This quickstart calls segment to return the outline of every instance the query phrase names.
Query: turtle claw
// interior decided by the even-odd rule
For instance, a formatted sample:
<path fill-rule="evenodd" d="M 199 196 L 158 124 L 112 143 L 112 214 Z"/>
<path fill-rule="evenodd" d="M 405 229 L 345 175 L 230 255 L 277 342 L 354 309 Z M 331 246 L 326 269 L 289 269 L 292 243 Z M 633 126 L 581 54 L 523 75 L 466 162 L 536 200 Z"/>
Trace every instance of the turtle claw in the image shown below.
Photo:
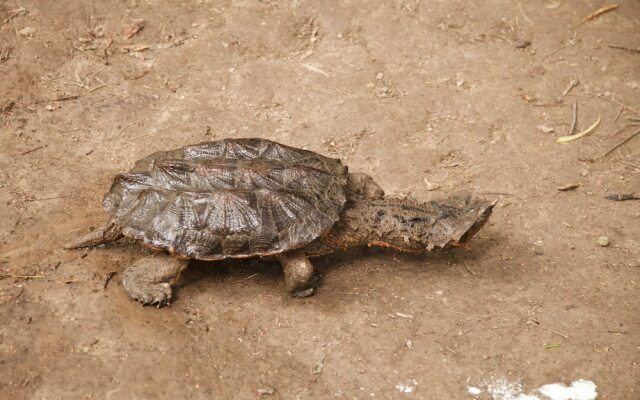
<path fill-rule="evenodd" d="M 143 305 L 155 305 L 159 308 L 163 307 L 169 304 L 169 302 L 172 296 L 172 290 L 170 284 L 165 282 L 158 283 L 142 282 L 131 282 L 126 275 L 123 281 L 123 285 L 129 296 Z"/>
<path fill-rule="evenodd" d="M 320 275 L 314 273 L 312 276 L 306 283 L 302 288 L 298 288 L 291 290 L 291 296 L 295 298 L 302 298 L 309 297 L 315 294 L 316 288 L 319 283 L 320 279 Z"/>
<path fill-rule="evenodd" d="M 292 297 L 297 298 L 302 298 L 312 296 L 315 292 L 315 287 L 311 287 L 306 289 L 291 292 Z"/>

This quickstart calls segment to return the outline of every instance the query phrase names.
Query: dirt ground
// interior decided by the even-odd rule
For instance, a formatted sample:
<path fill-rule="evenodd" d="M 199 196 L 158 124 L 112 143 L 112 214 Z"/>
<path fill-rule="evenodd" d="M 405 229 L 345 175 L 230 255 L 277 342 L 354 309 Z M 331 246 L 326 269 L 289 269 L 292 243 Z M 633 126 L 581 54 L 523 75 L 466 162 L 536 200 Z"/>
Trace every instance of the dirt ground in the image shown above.
<path fill-rule="evenodd" d="M 499 381 L 533 394 L 540 385 L 587 379 L 597 384 L 598 399 L 638 399 L 640 395 L 640 201 L 610 201 L 604 195 L 640 192 L 640 135 L 604 156 L 606 151 L 634 133 L 640 117 L 640 51 L 640 10 L 640 2 L 620 0 L 620 7 L 573 27 L 607 2 L 507 1 L 303 1 L 12 0 L 0 2 L 0 327 L 0 399 L 370 399 L 516 399 L 514 395 L 493 390 Z M 193 263 L 169 308 L 142 307 L 127 297 L 120 283 L 124 267 L 147 252 L 131 242 L 88 251 L 63 251 L 62 244 L 106 220 L 100 204 L 113 176 L 151 152 L 224 137 L 263 137 L 340 158 L 353 170 L 370 173 L 388 193 L 430 199 L 465 189 L 499 200 L 491 221 L 472 242 L 472 250 L 416 256 L 375 249 L 356 249 L 314 260 L 323 278 L 316 296 L 300 300 L 287 297 L 278 263 L 268 260 Z M 577 133 L 601 121 L 586 137 L 562 146 L 555 139 L 570 132 L 574 102 L 577 106 Z M 607 248 L 595 243 L 602 234 L 611 240 Z M 482 391 L 475 397 L 468 392 L 470 385 Z"/>

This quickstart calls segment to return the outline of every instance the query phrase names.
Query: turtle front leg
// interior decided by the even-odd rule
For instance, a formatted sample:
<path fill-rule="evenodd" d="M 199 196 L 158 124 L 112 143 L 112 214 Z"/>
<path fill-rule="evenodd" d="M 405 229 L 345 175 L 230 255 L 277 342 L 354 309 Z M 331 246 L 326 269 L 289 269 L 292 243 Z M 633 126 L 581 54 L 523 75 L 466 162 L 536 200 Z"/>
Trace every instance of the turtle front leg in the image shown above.
<path fill-rule="evenodd" d="M 300 250 L 282 253 L 276 255 L 277 260 L 279 261 L 283 268 L 285 279 L 285 283 L 292 296 L 300 298 L 310 296 L 314 294 L 318 278 L 314 274 L 313 266 L 304 252 Z"/>
<path fill-rule="evenodd" d="M 172 288 L 178 280 L 180 274 L 188 265 L 188 260 L 182 260 L 162 254 L 146 257 L 136 261 L 124 271 L 123 285 L 129 296 L 133 299 L 138 301 L 144 305 L 151 304 L 157 304 L 159 308 L 168 304 L 172 296 Z"/>

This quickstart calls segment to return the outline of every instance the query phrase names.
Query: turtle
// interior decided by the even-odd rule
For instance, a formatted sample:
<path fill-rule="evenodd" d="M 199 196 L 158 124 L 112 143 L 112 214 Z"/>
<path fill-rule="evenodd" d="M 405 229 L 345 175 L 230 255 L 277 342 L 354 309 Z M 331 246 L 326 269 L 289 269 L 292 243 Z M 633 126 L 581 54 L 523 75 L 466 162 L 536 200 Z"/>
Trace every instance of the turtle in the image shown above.
<path fill-rule="evenodd" d="M 454 247 L 466 247 L 469 240 L 487 221 L 496 203 L 467 193 L 453 195 L 445 200 L 421 202 L 410 197 L 398 198 L 388 196 L 368 174 L 350 173 L 340 160 L 261 138 L 229 138 L 195 144 L 171 150 L 156 152 L 136 162 L 131 171 L 116 175 L 101 204 L 110 217 L 104 224 L 67 244 L 66 249 L 97 247 L 126 237 L 134 239 L 153 250 L 152 255 L 135 260 L 123 273 L 123 286 L 129 296 L 143 304 L 168 305 L 179 276 L 191 260 L 215 261 L 230 258 L 275 257 L 282 266 L 286 288 L 293 297 L 307 297 L 314 293 L 319 280 L 309 258 L 356 246 L 381 246 L 404 252 L 420 253 Z"/>

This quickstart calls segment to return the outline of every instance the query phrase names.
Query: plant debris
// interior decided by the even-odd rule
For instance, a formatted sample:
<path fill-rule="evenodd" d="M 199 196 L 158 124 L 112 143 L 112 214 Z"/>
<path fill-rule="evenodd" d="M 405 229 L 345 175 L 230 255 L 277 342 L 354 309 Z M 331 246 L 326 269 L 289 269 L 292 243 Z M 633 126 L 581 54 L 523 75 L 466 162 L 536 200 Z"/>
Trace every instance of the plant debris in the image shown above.
<path fill-rule="evenodd" d="M 588 21 L 592 20 L 599 16 L 603 14 L 614 10 L 618 8 L 620 4 L 609 4 L 611 5 L 604 6 L 596 10 L 576 23 L 573 28 L 575 28 L 583 24 Z"/>
<path fill-rule="evenodd" d="M 29 280 L 32 279 L 42 279 L 47 277 L 44 275 L 29 275 L 9 274 L 0 274 L 0 280 L 8 278 L 13 278 Z"/>
<path fill-rule="evenodd" d="M 640 54 L 640 49 L 635 48 L 631 48 L 619 45 L 609 44 L 608 47 L 615 49 L 622 50 L 634 53 L 636 53 Z"/>
<path fill-rule="evenodd" d="M 526 324 L 530 324 L 538 327 L 549 332 L 553 333 L 566 339 L 569 339 L 569 336 L 566 335 L 559 332 L 555 330 L 551 329 L 541 326 L 540 322 L 530 317 Z"/>
<path fill-rule="evenodd" d="M 8 100 L 5 104 L 0 107 L 0 113 L 7 113 L 11 111 L 15 105 L 15 102 L 11 100 Z"/>
<path fill-rule="evenodd" d="M 26 155 L 36 151 L 44 148 L 46 146 L 42 145 L 37 147 L 36 147 L 29 150 L 25 151 L 19 154 L 22 155 Z"/>
<path fill-rule="evenodd" d="M 559 191 L 570 191 L 575 189 L 581 186 L 580 184 L 569 184 L 556 189 Z"/>
<path fill-rule="evenodd" d="M 310 64 L 302 63 L 301 66 L 309 70 L 309 71 L 323 75 L 326 77 L 330 77 L 330 75 L 328 73 L 321 69 L 317 67 Z"/>
<path fill-rule="evenodd" d="M 22 37 L 32 37 L 37 31 L 37 29 L 32 27 L 25 27 L 17 31 L 17 34 Z"/>
<path fill-rule="evenodd" d="M 270 395 L 274 395 L 275 393 L 275 389 L 271 387 L 263 387 L 265 388 L 261 388 L 257 389 L 257 393 L 259 396 Z"/>
<path fill-rule="evenodd" d="M 316 375 L 321 374 L 324 367 L 324 365 L 325 355 L 323 354 L 321 358 L 313 367 L 311 371 L 311 374 Z"/>
<path fill-rule="evenodd" d="M 7 48 L 2 48 L 0 51 L 0 62 L 4 62 L 8 60 L 10 57 L 12 49 L 11 47 L 5 47 Z"/>
<path fill-rule="evenodd" d="M 578 85 L 579 85 L 579 79 L 572 77 L 567 87 L 562 93 L 562 97 L 565 97 L 572 89 Z"/>
<path fill-rule="evenodd" d="M 539 125 L 535 128 L 542 132 L 546 134 L 548 134 L 554 132 L 554 128 L 543 124 Z"/>
<path fill-rule="evenodd" d="M 578 139 L 586 135 L 592 131 L 599 125 L 601 119 L 600 115 L 597 120 L 588 128 L 574 135 L 564 136 L 561 137 L 557 139 L 557 143 L 564 144 L 566 144 L 570 142 Z"/>
<path fill-rule="evenodd" d="M 577 102 L 578 101 L 574 100 L 572 108 L 572 118 L 570 127 L 568 133 L 568 135 L 572 135 L 575 130 L 576 125 L 577 121 Z"/>
<path fill-rule="evenodd" d="M 108 273 L 107 273 L 105 277 L 105 280 L 103 284 L 103 290 L 106 290 L 109 283 L 113 276 L 117 274 L 117 271 L 112 271 Z"/>
<path fill-rule="evenodd" d="M 629 194 L 610 194 L 603 197 L 608 200 L 617 201 L 639 200 L 640 200 L 640 196 L 637 196 L 633 193 Z"/>
<path fill-rule="evenodd" d="M 605 157 L 618 148 L 628 142 L 640 133 L 640 129 L 639 129 L 628 137 L 623 140 L 612 147 L 604 153 L 601 157 L 603 158 Z"/>
<path fill-rule="evenodd" d="M 132 24 L 131 24 L 126 27 L 125 28 L 123 33 L 124 39 L 130 39 L 146 26 L 146 23 L 144 19 L 135 19 Z"/>
<path fill-rule="evenodd" d="M 3 25 L 15 18 L 23 16 L 27 13 L 26 9 L 22 7 L 8 11 L 8 17 L 3 20 L 1 25 Z"/>
<path fill-rule="evenodd" d="M 150 49 L 150 46 L 146 44 L 133 44 L 129 45 L 125 45 L 120 48 L 124 52 L 139 52 Z"/>

